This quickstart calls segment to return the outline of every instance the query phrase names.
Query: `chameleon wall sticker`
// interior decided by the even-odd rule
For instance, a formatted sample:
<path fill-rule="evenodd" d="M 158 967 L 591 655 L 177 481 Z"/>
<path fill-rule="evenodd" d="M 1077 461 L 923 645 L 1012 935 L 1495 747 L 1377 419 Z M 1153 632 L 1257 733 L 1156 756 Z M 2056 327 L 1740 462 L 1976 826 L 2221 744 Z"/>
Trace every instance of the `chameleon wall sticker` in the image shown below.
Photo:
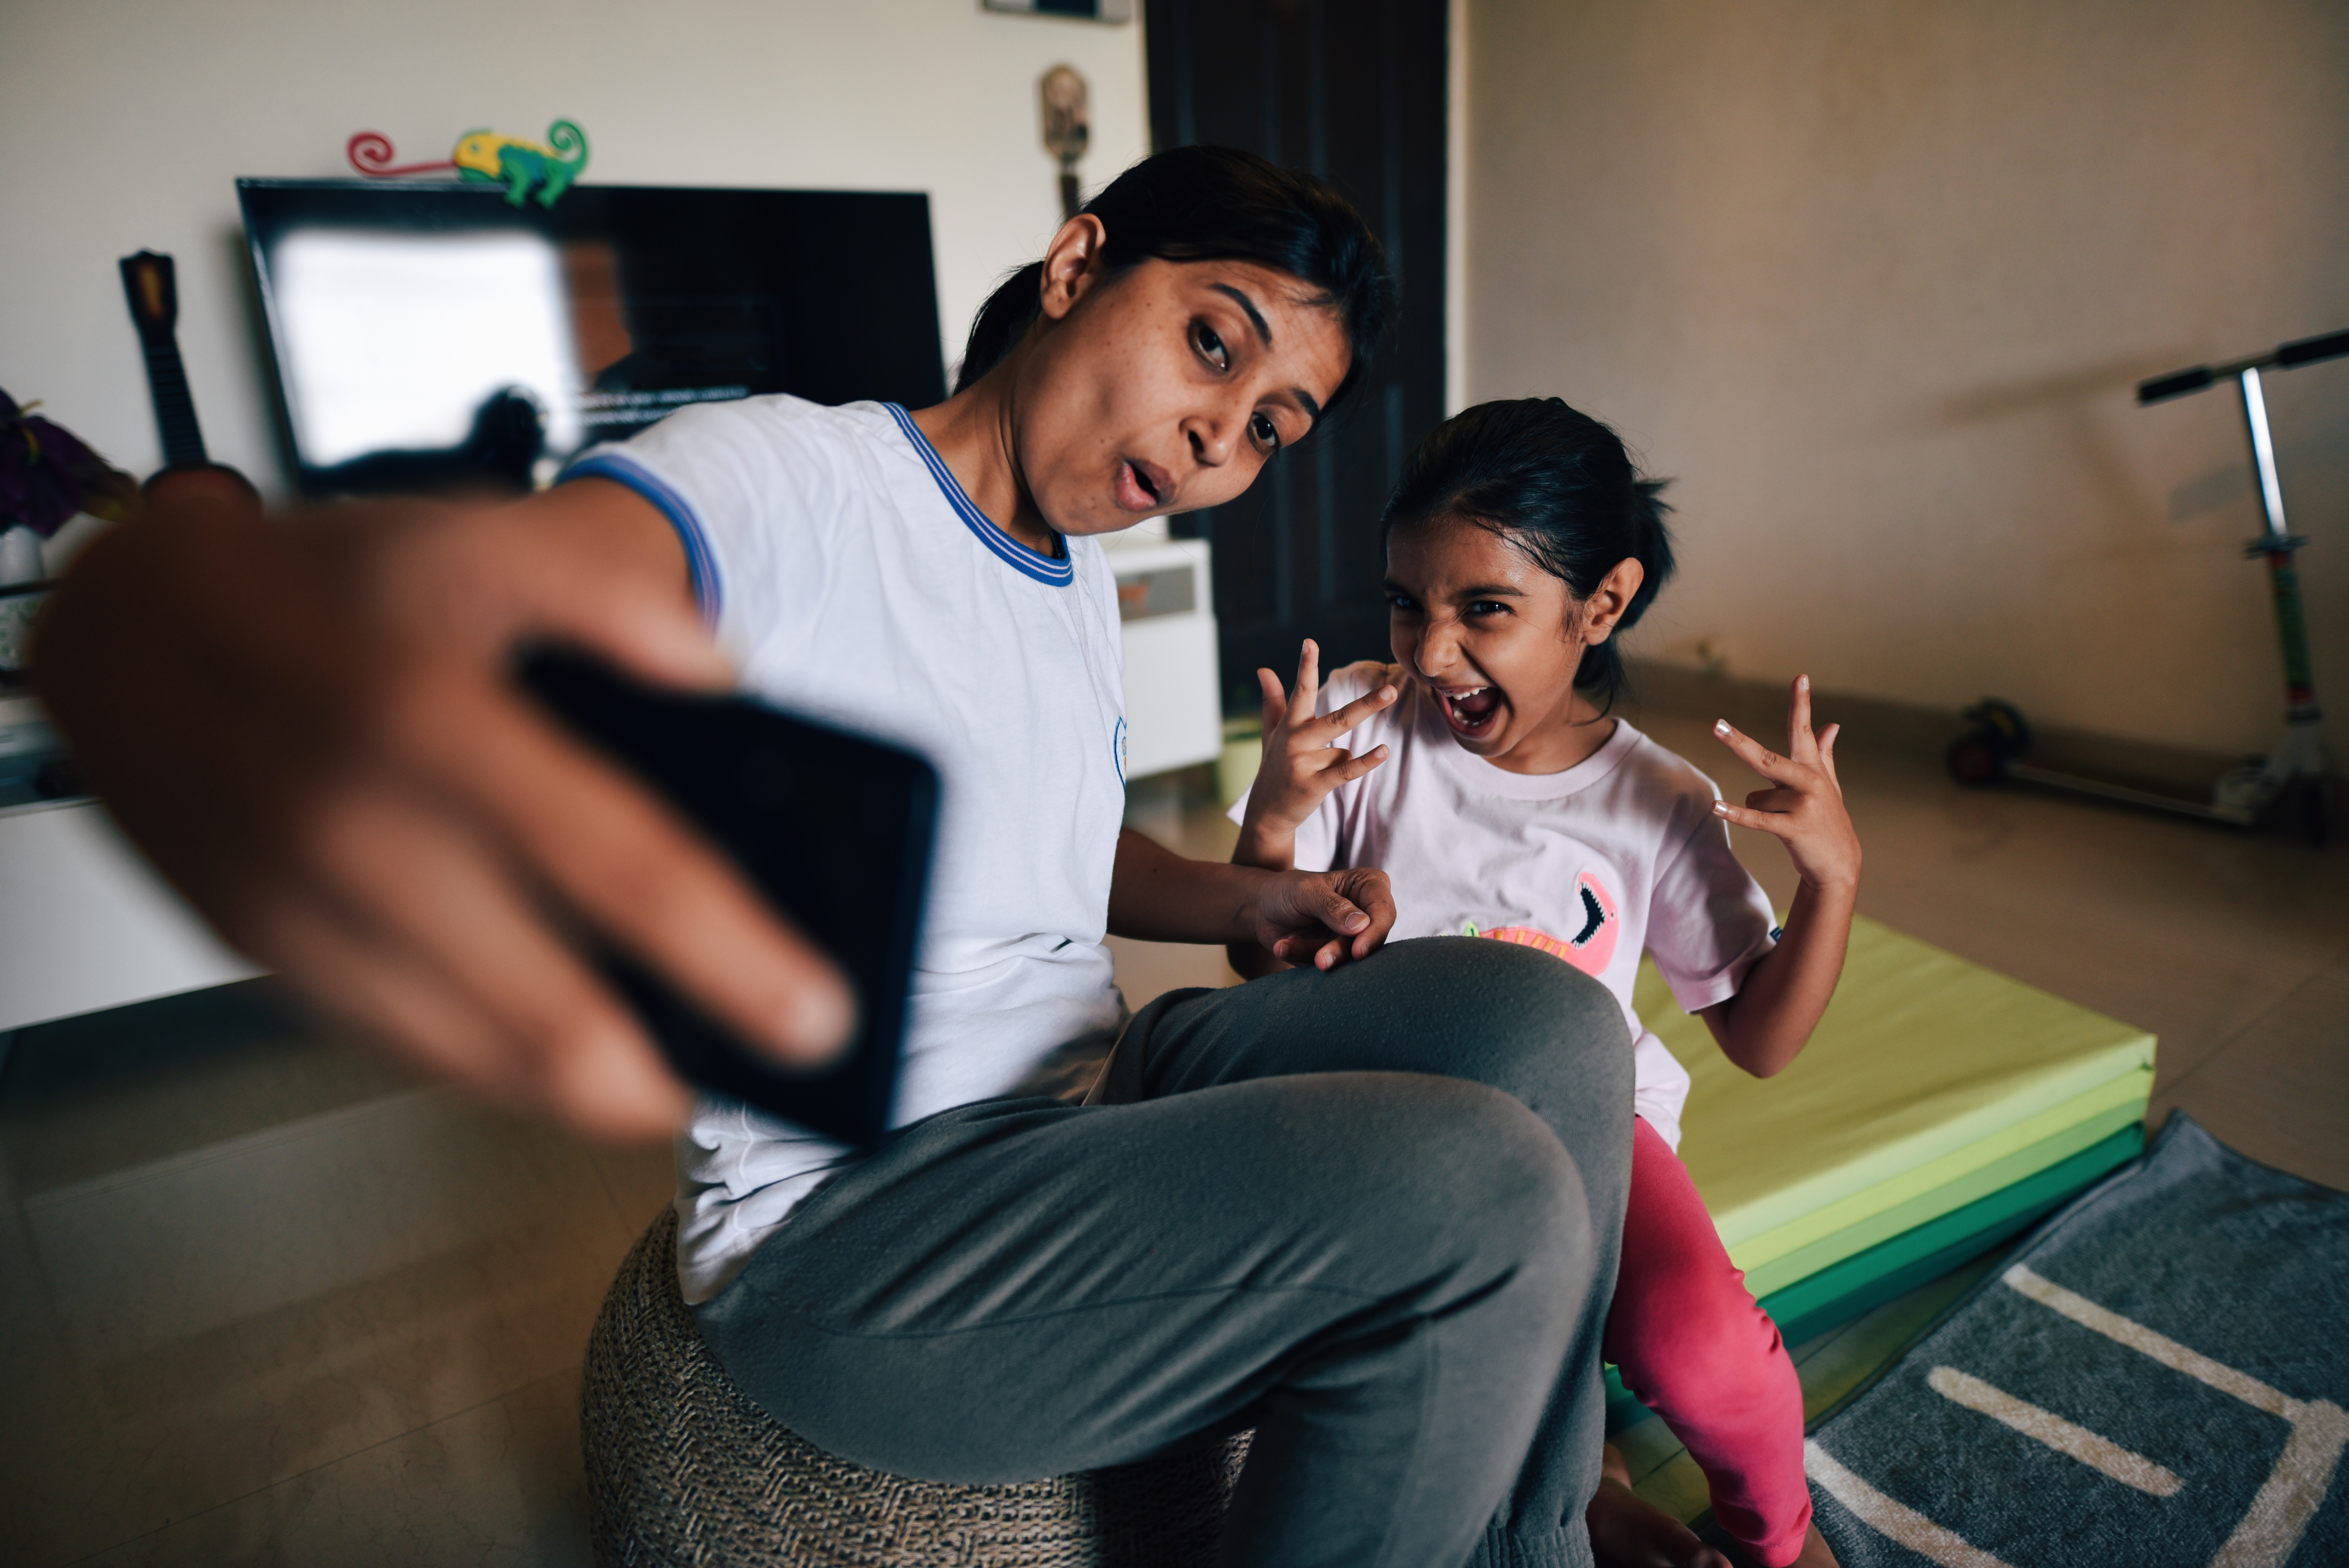
<path fill-rule="evenodd" d="M 373 179 L 453 170 L 465 181 L 504 184 L 507 202 L 518 208 L 533 196 L 543 208 L 551 208 L 586 168 L 589 150 L 584 131 L 574 122 L 559 119 L 551 123 L 544 144 L 478 129 L 460 136 L 449 160 L 395 166 L 392 142 L 378 131 L 357 132 L 347 144 L 347 155 L 354 169 Z"/>

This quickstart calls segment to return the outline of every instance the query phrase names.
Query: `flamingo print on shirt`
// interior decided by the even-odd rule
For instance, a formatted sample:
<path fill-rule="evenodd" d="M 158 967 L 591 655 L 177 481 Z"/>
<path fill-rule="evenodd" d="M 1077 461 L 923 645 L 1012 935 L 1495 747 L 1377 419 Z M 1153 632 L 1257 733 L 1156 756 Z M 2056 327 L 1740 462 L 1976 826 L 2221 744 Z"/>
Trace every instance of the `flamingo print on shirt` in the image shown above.
<path fill-rule="evenodd" d="M 1593 872 L 1585 870 L 1577 879 L 1577 894 L 1582 919 L 1575 935 L 1565 939 L 1528 925 L 1508 925 L 1481 930 L 1472 923 L 1465 928 L 1465 934 L 1510 942 L 1548 952 L 1594 977 L 1602 976 L 1615 953 L 1620 923 L 1615 900 Z"/>

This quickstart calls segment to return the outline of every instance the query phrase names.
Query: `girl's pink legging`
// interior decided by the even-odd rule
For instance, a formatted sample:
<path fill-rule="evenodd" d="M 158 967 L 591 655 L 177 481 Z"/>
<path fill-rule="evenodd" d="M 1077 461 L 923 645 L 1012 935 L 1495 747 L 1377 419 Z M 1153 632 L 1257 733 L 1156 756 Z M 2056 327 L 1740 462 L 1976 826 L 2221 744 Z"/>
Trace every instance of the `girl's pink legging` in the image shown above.
<path fill-rule="evenodd" d="M 1685 1445 L 1708 1479 L 1715 1518 L 1744 1548 L 1775 1568 L 1798 1556 L 1813 1511 L 1804 1472 L 1802 1394 L 1797 1377 L 1775 1325 L 1745 1289 L 1682 1162 L 1643 1119 L 1635 1119 L 1631 1175 L 1619 1278 L 1604 1336 L 1604 1355 L 1619 1367 L 1624 1381 Z"/>

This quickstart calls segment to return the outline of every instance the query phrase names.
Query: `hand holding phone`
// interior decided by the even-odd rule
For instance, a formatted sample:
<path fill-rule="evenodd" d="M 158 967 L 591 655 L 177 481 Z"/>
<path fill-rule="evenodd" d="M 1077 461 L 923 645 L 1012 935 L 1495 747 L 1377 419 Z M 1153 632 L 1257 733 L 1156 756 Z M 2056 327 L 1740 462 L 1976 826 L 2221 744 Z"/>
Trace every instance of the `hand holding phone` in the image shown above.
<path fill-rule="evenodd" d="M 860 1026 L 846 1052 L 819 1069 L 791 1069 L 751 1051 L 627 954 L 606 952 L 602 967 L 681 1077 L 703 1089 L 733 1098 L 854 1146 L 873 1141 L 888 1128 L 936 825 L 939 781 L 930 764 L 912 752 L 785 714 L 748 697 L 686 695 L 641 685 L 574 651 L 539 648 L 519 662 L 520 684 L 569 731 L 634 774 L 708 837 L 770 902 L 842 968 L 858 997 Z"/>

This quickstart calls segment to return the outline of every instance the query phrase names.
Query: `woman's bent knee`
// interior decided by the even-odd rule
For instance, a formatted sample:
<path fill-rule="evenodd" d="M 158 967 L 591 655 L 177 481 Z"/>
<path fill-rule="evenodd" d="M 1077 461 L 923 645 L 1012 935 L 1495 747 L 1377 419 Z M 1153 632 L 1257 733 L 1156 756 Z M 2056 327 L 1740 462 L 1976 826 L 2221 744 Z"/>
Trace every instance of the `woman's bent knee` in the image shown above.
<path fill-rule="evenodd" d="M 1431 1044 L 1436 1069 L 1504 1088 L 1530 1105 L 1566 1137 L 1566 1113 L 1599 1111 L 1630 1123 L 1633 1084 L 1632 1042 L 1620 1005 L 1600 982 L 1547 953 L 1486 938 L 1428 938 L 1395 944 L 1377 959 L 1395 965 L 1393 981 L 1409 988 L 1435 1038 Z"/>
<path fill-rule="evenodd" d="M 1376 1075 L 1402 1088 L 1401 1126 L 1392 1140 L 1404 1179 L 1385 1196 L 1410 1215 L 1389 1212 L 1383 1222 L 1444 1238 L 1470 1274 L 1493 1279 L 1510 1278 L 1544 1292 L 1570 1291 L 1593 1265 L 1594 1229 L 1588 1194 L 1576 1162 L 1547 1122 L 1506 1090 L 1466 1080 L 1411 1075 Z"/>

